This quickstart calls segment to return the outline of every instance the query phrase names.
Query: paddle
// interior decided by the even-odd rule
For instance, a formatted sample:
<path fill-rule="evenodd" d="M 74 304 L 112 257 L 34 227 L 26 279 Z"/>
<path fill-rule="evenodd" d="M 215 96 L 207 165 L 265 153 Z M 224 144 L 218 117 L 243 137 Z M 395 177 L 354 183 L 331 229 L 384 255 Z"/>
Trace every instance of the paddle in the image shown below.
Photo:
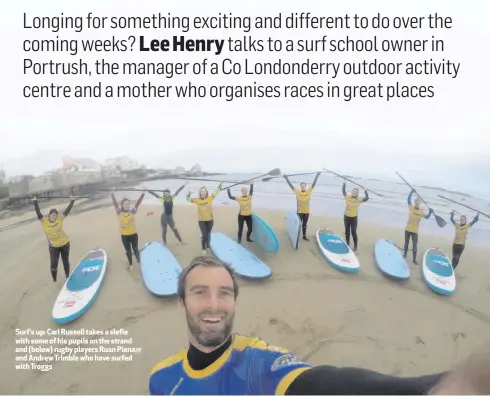
<path fill-rule="evenodd" d="M 272 179 L 283 176 L 292 177 L 296 176 L 311 175 L 315 175 L 319 172 L 309 172 L 305 173 L 301 173 L 293 174 L 281 175 L 269 177 L 262 178 L 262 181 L 265 182 L 266 182 Z"/>
<path fill-rule="evenodd" d="M 233 184 L 221 190 L 223 191 L 240 184 L 245 184 L 249 182 L 257 179 L 262 178 L 266 176 L 277 176 L 281 175 L 281 171 L 279 168 L 275 168 L 267 173 L 261 175 L 238 183 Z"/>
<path fill-rule="evenodd" d="M 110 189 L 100 189 L 97 191 L 110 192 L 114 191 L 117 192 L 140 192 L 144 189 L 129 188 L 127 189 L 114 189 L 116 190 Z M 145 191 L 163 192 L 163 190 L 147 190 Z"/>
<path fill-rule="evenodd" d="M 437 215 L 433 212 L 434 215 L 437 223 L 440 228 L 442 228 L 446 225 L 446 221 L 441 217 Z M 395 172 L 410 188 L 416 192 L 416 190 L 397 172 Z M 418 197 L 419 197 L 424 204 L 428 207 L 430 207 L 429 206 L 417 192 Z"/>
<path fill-rule="evenodd" d="M 36 195 L 36 200 L 40 200 L 57 199 L 69 199 L 71 198 L 76 199 L 80 199 L 92 197 L 93 194 L 87 194 L 89 195 L 77 196 L 71 196 L 73 197 L 67 196 L 55 196 L 41 197 L 37 197 Z"/>
<path fill-rule="evenodd" d="M 439 197 L 449 201 L 460 205 L 469 209 L 485 216 L 489 218 L 490 218 L 490 215 L 483 213 L 478 210 L 466 205 L 451 199 L 443 196 L 442 195 L 438 195 Z"/>
<path fill-rule="evenodd" d="M 361 185 L 360 184 L 353 181 L 346 177 L 329 170 L 323 168 L 325 171 L 333 174 L 341 178 L 362 188 L 363 189 L 372 193 L 383 198 L 386 198 L 386 196 L 384 196 Z"/>
<path fill-rule="evenodd" d="M 203 181 L 220 182 L 221 180 L 205 178 L 196 178 L 179 177 L 175 178 L 172 179 L 176 180 L 188 180 L 199 181 Z M 230 180 L 226 181 L 221 181 L 224 183 L 241 183 L 241 181 L 237 180 Z"/>

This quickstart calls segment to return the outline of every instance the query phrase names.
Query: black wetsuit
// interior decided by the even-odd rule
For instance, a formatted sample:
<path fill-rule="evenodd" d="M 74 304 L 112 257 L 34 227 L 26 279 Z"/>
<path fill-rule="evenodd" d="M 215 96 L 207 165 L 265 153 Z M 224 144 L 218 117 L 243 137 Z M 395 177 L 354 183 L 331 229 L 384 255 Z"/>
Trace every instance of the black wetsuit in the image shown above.
<path fill-rule="evenodd" d="M 381 374 L 373 371 L 356 368 L 340 368 L 332 366 L 322 365 L 306 371 L 298 376 L 291 384 L 286 391 L 287 395 L 362 395 L 406 395 L 425 394 L 436 385 L 445 373 L 415 377 L 404 378 Z M 195 370 L 203 370 L 218 360 L 231 344 L 232 340 L 231 335 L 226 343 L 211 353 L 205 353 L 190 345 L 187 353 L 187 357 L 190 367 Z"/>
<path fill-rule="evenodd" d="M 133 233 L 135 234 L 127 235 L 121 235 L 121 238 L 123 246 L 125 250 L 129 265 L 133 265 L 132 256 L 132 252 L 134 253 L 138 263 L 140 262 L 140 255 L 138 245 L 138 233 Z"/>
<path fill-rule="evenodd" d="M 174 201 L 177 196 L 184 187 L 183 184 L 175 193 L 167 198 L 166 196 L 161 197 L 152 191 L 148 192 L 160 200 L 159 201 L 163 203 L 163 212 L 161 216 L 162 239 L 165 245 L 166 244 L 167 226 L 171 228 L 175 236 L 179 242 L 182 242 L 182 239 L 178 230 L 176 226 L 175 221 L 173 217 L 173 209 Z"/>

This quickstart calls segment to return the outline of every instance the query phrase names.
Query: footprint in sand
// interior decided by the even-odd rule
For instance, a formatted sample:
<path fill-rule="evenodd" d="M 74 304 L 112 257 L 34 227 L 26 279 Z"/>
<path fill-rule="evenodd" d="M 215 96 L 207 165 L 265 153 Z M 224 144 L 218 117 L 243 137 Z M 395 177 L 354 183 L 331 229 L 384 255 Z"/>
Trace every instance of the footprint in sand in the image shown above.
<path fill-rule="evenodd" d="M 460 337 L 464 339 L 465 337 L 466 339 L 466 334 L 463 332 L 455 332 L 457 333 L 452 333 L 452 336 L 455 341 Z"/>
<path fill-rule="evenodd" d="M 133 316 L 129 316 L 125 318 L 124 318 L 123 322 L 126 323 L 130 323 L 132 324 L 137 322 L 138 318 Z"/>
<path fill-rule="evenodd" d="M 73 383 L 67 388 L 67 392 L 65 393 L 72 394 L 77 394 L 78 392 L 79 385 L 75 383 Z"/>
<path fill-rule="evenodd" d="M 279 327 L 279 332 L 284 332 L 288 334 L 292 335 L 296 333 L 294 329 L 287 323 L 281 319 L 278 319 L 273 317 L 269 319 L 269 324 L 272 325 L 278 325 Z"/>

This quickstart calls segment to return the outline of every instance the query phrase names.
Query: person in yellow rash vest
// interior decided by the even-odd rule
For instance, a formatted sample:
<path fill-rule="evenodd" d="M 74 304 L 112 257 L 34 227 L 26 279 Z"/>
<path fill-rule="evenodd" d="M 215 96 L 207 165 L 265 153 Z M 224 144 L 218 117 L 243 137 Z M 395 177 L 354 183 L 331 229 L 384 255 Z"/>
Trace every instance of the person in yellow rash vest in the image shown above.
<path fill-rule="evenodd" d="M 359 189 L 355 187 L 352 191 L 350 195 L 346 193 L 346 183 L 343 183 L 342 192 L 345 198 L 346 206 L 344 217 L 345 234 L 346 240 L 347 245 L 350 245 L 350 235 L 352 234 L 354 245 L 353 252 L 357 251 L 358 245 L 357 227 L 358 223 L 358 209 L 359 205 L 369 200 L 369 196 L 367 191 L 364 192 L 364 198 L 359 198 Z"/>
<path fill-rule="evenodd" d="M 145 195 L 145 189 L 143 189 L 141 195 L 135 205 L 134 208 L 130 209 L 130 200 L 126 198 L 121 199 L 121 204 L 119 207 L 114 194 L 115 188 L 111 194 L 112 201 L 119 219 L 120 229 L 122 242 L 125 250 L 129 265 L 129 269 L 133 270 L 132 250 L 138 263 L 140 263 L 140 256 L 138 244 L 138 235 L 135 223 L 135 216 L 140 205 Z"/>
<path fill-rule="evenodd" d="M 235 200 L 239 204 L 240 210 L 238 216 L 238 243 L 241 244 L 241 242 L 244 224 L 245 222 L 247 225 L 247 234 L 246 239 L 249 243 L 254 241 L 251 239 L 252 229 L 252 220 L 251 211 L 253 191 L 253 181 L 250 185 L 250 191 L 244 186 L 241 190 L 241 196 L 236 197 L 231 195 L 230 189 L 227 190 L 228 196 L 231 200 Z"/>
<path fill-rule="evenodd" d="M 450 219 L 451 223 L 455 226 L 455 237 L 452 248 L 452 266 L 455 270 L 459 263 L 459 261 L 465 247 L 466 238 L 469 230 L 473 225 L 477 223 L 479 219 L 479 215 L 478 212 L 473 220 L 469 223 L 467 223 L 466 216 L 462 215 L 461 214 L 459 223 L 456 223 L 454 219 L 454 209 L 450 215 Z"/>
<path fill-rule="evenodd" d="M 310 209 L 310 200 L 312 192 L 321 173 L 319 171 L 316 175 L 311 187 L 307 189 L 306 183 L 302 182 L 300 184 L 300 189 L 294 188 L 294 187 L 286 175 L 283 176 L 289 186 L 296 195 L 297 201 L 297 213 L 301 221 L 302 225 L 303 240 L 308 241 L 310 240 L 306 236 L 307 224 L 309 219 Z"/>
<path fill-rule="evenodd" d="M 60 255 L 62 260 L 66 279 L 70 274 L 69 251 L 70 253 L 70 241 L 63 229 L 63 222 L 70 212 L 74 204 L 74 199 L 70 195 L 70 202 L 69 204 L 62 214 L 59 214 L 57 209 L 50 209 L 48 216 L 44 217 L 41 212 L 36 197 L 32 197 L 32 199 L 37 216 L 41 223 L 49 244 L 50 266 L 52 278 L 54 282 L 57 282 L 57 274 Z"/>
<path fill-rule="evenodd" d="M 221 190 L 222 184 L 221 181 L 215 192 L 210 196 L 206 187 L 200 187 L 199 198 L 191 198 L 192 192 L 189 191 L 186 198 L 188 202 L 194 203 L 197 207 L 198 211 L 198 220 L 201 233 L 201 242 L 203 254 L 209 253 L 210 245 L 211 232 L 214 224 L 212 208 L 212 203 Z"/>
<path fill-rule="evenodd" d="M 406 258 L 408 250 L 410 239 L 412 239 L 413 263 L 418 264 L 416 258 L 417 254 L 418 236 L 418 231 L 420 222 L 422 218 L 429 219 L 433 211 L 430 207 L 429 212 L 426 216 L 424 211 L 420 207 L 421 200 L 417 197 L 412 205 L 412 196 L 415 190 L 411 190 L 411 192 L 409 193 L 407 201 L 409 210 L 409 217 L 405 231 L 404 258 Z"/>

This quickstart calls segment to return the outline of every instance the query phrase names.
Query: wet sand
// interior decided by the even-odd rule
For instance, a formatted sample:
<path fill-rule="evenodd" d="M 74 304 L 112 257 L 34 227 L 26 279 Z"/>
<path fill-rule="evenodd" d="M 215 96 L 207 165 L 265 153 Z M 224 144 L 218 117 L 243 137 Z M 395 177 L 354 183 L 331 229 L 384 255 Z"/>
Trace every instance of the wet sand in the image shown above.
<path fill-rule="evenodd" d="M 403 230 L 370 225 L 359 219 L 359 257 L 361 268 L 358 274 L 344 274 L 329 266 L 320 255 L 313 236 L 318 227 L 327 226 L 342 234 L 342 219 L 311 215 L 309 225 L 310 242 L 301 241 L 299 250 L 294 251 L 285 233 L 284 213 L 256 210 L 276 231 L 282 245 L 278 254 L 269 256 L 253 245 L 250 249 L 270 265 L 274 273 L 270 279 L 258 282 L 242 280 L 234 329 L 241 334 L 258 336 L 270 343 L 286 347 L 313 365 L 326 364 L 364 367 L 390 374 L 410 376 L 450 369 L 487 340 L 490 327 L 490 281 L 489 250 L 469 245 L 464 252 L 457 273 L 457 292 L 451 297 L 437 296 L 422 283 L 419 268 L 411 264 L 412 278 L 403 284 L 385 278 L 374 265 L 373 246 L 378 237 L 391 239 L 399 245 L 403 244 Z M 132 362 L 55 362 L 50 372 L 15 370 L 15 329 L 37 329 L 58 328 L 51 321 L 51 309 L 64 280 L 63 274 L 56 285 L 51 281 L 47 243 L 39 223 L 35 222 L 0 233 L 1 266 L 3 274 L 0 280 L 0 362 L 5 380 L 1 380 L 0 391 L 5 394 L 147 394 L 148 376 L 153 365 L 186 346 L 185 319 L 175 299 L 160 299 L 151 295 L 143 285 L 138 265 L 130 274 L 118 230 L 117 218 L 112 208 L 102 208 L 68 216 L 64 227 L 71 240 L 71 263 L 73 268 L 81 257 L 94 247 L 104 248 L 110 257 L 107 278 L 95 303 L 82 318 L 64 327 L 71 329 L 91 328 L 105 330 L 125 328 L 133 340 L 132 347 L 141 347 L 143 352 L 133 355 Z M 191 206 L 175 206 L 175 218 L 187 246 L 180 246 L 169 229 L 168 245 L 184 267 L 201 251 L 196 209 Z M 137 216 L 137 225 L 141 246 L 148 241 L 160 241 L 159 207 L 142 205 Z M 215 206 L 215 230 L 235 238 L 237 206 Z M 437 245 L 450 254 L 451 240 L 421 237 L 419 251 L 420 259 L 425 249 Z M 9 220 L 1 220 L 0 227 L 9 224 Z"/>

